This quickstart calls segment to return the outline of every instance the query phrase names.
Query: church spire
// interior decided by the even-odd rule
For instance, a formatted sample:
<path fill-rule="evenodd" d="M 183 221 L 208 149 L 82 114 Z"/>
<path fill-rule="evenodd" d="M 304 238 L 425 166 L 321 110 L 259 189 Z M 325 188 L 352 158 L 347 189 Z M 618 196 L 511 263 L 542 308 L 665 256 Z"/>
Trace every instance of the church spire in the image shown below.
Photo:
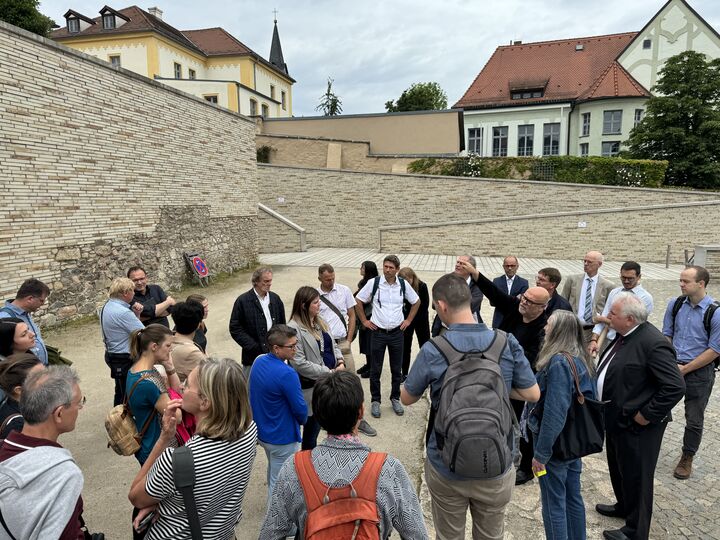
<path fill-rule="evenodd" d="M 277 25 L 277 10 L 274 10 L 274 27 L 270 54 L 269 59 L 270 63 L 277 67 L 278 69 L 286 74 L 289 74 L 286 63 L 284 61 L 280 40 Z"/>

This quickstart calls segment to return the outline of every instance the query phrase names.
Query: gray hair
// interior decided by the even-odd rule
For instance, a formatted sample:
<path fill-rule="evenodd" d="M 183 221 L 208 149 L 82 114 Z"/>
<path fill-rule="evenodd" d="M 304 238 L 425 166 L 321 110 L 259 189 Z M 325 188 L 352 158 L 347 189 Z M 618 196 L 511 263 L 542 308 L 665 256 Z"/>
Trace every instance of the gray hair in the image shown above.
<path fill-rule="evenodd" d="M 471 255 L 464 255 L 468 260 L 467 262 L 475 268 L 477 268 L 477 263 L 475 257 L 474 257 Z"/>
<path fill-rule="evenodd" d="M 268 266 L 261 266 L 254 271 L 252 275 L 251 280 L 252 285 L 259 283 L 265 273 L 273 273 L 272 268 Z"/>
<path fill-rule="evenodd" d="M 555 310 L 548 319 L 550 327 L 536 361 L 536 370 L 540 371 L 549 364 L 551 358 L 556 354 L 567 353 L 582 360 L 591 375 L 593 374 L 592 364 L 588 360 L 586 349 L 584 345 L 583 330 L 579 320 L 573 312 L 562 310 Z"/>
<path fill-rule="evenodd" d="M 620 304 L 620 315 L 624 316 L 631 317 L 639 324 L 646 322 L 648 317 L 648 312 L 646 307 L 637 295 L 631 292 L 620 292 L 615 297 L 613 301 L 613 305 Z"/>
<path fill-rule="evenodd" d="M 33 373 L 26 379 L 23 385 L 20 402 L 20 411 L 26 423 L 30 425 L 40 424 L 47 420 L 56 408 L 62 406 L 69 406 L 72 402 L 74 386 L 80 382 L 76 371 L 67 366 L 49 366 L 47 370 Z"/>

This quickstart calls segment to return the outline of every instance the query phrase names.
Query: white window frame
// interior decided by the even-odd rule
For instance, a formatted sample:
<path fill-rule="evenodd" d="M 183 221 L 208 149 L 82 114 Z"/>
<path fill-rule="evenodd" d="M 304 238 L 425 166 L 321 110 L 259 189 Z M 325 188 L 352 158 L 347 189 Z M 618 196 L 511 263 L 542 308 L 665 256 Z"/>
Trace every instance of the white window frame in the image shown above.
<path fill-rule="evenodd" d="M 182 79 L 182 66 L 179 62 L 174 62 L 174 67 L 173 65 L 174 71 L 174 78 L 177 79 Z"/>
<path fill-rule="evenodd" d="M 642 121 L 645 115 L 645 109 L 640 108 L 636 108 L 634 111 L 634 126 L 632 127 L 637 127 Z"/>
<path fill-rule="evenodd" d="M 601 148 L 601 157 L 616 157 L 620 151 L 620 147 L 621 141 L 603 141 Z M 613 146 L 607 146 L 609 145 L 617 145 L 615 150 L 613 150 Z"/>
<path fill-rule="evenodd" d="M 518 125 L 518 144 L 517 155 L 521 157 L 528 157 L 533 155 L 534 149 L 534 125 L 531 124 Z M 524 138 L 524 144 L 520 143 Z M 530 142 L 528 143 L 528 138 Z"/>
<path fill-rule="evenodd" d="M 543 141 L 542 156 L 549 156 L 560 155 L 560 147 L 561 125 L 558 121 L 554 123 L 547 123 L 543 124 Z"/>
<path fill-rule="evenodd" d="M 480 127 L 476 128 L 468 128 L 468 152 L 475 153 L 481 156 L 483 155 L 483 143 L 484 127 Z"/>
<path fill-rule="evenodd" d="M 112 13 L 106 13 L 102 15 L 102 23 L 103 29 L 114 29 L 117 27 L 115 17 Z"/>
<path fill-rule="evenodd" d="M 189 68 L 188 69 L 188 79 L 193 80 L 197 79 L 196 78 L 196 70 Z"/>
<path fill-rule="evenodd" d="M 118 68 L 122 67 L 121 60 L 121 55 L 119 54 L 108 55 L 108 60 L 111 64 L 114 67 Z"/>
<path fill-rule="evenodd" d="M 80 31 L 80 20 L 74 17 L 67 20 L 68 24 L 68 32 L 71 33 L 79 33 Z"/>
<path fill-rule="evenodd" d="M 623 112 L 622 108 L 617 110 L 607 110 L 603 111 L 603 135 L 616 135 L 622 133 L 622 120 Z"/>
<path fill-rule="evenodd" d="M 585 157 L 589 156 L 589 143 L 580 143 L 580 147 L 579 152 L 580 157 Z"/>
<path fill-rule="evenodd" d="M 509 130 L 508 126 L 496 126 L 492 128 L 492 157 L 506 157 L 508 153 L 508 142 Z"/>
<path fill-rule="evenodd" d="M 581 137 L 585 137 L 590 135 L 591 119 L 591 112 L 587 112 L 582 114 L 581 119 L 582 119 L 581 132 Z"/>

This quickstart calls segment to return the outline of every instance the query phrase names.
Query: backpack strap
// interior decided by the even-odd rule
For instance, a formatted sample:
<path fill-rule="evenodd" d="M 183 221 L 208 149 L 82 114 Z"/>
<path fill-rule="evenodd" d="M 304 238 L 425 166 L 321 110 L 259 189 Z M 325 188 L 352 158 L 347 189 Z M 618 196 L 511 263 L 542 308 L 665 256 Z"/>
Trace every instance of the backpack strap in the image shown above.
<path fill-rule="evenodd" d="M 347 335 L 347 324 L 344 317 L 338 307 L 329 300 L 327 296 L 320 294 L 320 300 L 327 305 L 334 314 L 339 318 L 342 323 Z"/>
<path fill-rule="evenodd" d="M 11 309 L 6 306 L 2 306 L 1 308 L 0 306 L 0 312 L 4 312 L 9 314 L 12 317 L 16 317 L 16 315 Z"/>
<path fill-rule="evenodd" d="M 406 298 L 406 280 L 398 275 L 398 279 L 400 284 L 401 290 L 401 294 L 404 302 Z"/>
<path fill-rule="evenodd" d="M 304 496 L 308 514 L 323 504 L 323 498 L 328 490 L 328 488 L 319 478 L 313 466 L 311 458 L 311 450 L 303 450 L 294 454 L 294 462 L 296 471 Z"/>
<path fill-rule="evenodd" d="M 712 330 L 712 319 L 716 310 L 720 307 L 720 302 L 715 301 L 709 305 L 705 312 L 703 319 L 704 326 L 709 338 Z"/>
<path fill-rule="evenodd" d="M 687 298 L 684 294 L 676 298 L 673 305 L 671 313 L 673 328 L 673 335 L 674 333 L 675 319 L 682 306 L 682 305 Z"/>
<path fill-rule="evenodd" d="M 22 414 L 16 413 L 12 414 L 5 419 L 0 426 L 0 434 L 2 434 L 8 425 L 18 418 L 23 418 Z"/>
<path fill-rule="evenodd" d="M 151 374 L 145 373 L 134 383 L 130 391 L 126 396 L 123 404 L 125 408 L 131 416 L 134 416 L 131 410 L 129 402 L 130 398 L 141 381 L 151 378 Z M 150 425 L 152 420 L 157 415 L 157 411 L 153 406 L 152 412 L 148 416 L 141 430 L 139 430 L 138 435 L 136 440 L 141 441 Z"/>
<path fill-rule="evenodd" d="M 460 351 L 453 346 L 444 334 L 430 339 L 430 341 L 439 351 L 447 363 L 451 365 L 462 360 L 465 354 L 472 351 Z M 501 330 L 495 330 L 493 339 L 488 347 L 480 352 L 486 357 L 491 359 L 494 358 L 499 363 L 502 353 L 507 345 L 507 334 Z"/>
<path fill-rule="evenodd" d="M 361 470 L 352 483 L 358 497 L 371 501 L 375 504 L 376 500 L 377 488 L 381 471 L 387 457 L 387 453 L 375 452 L 370 452 Z"/>
<path fill-rule="evenodd" d="M 192 449 L 186 446 L 182 446 L 174 450 L 172 459 L 173 475 L 174 484 L 178 490 L 182 495 L 187 516 L 191 531 L 191 536 L 193 540 L 202 540 L 203 536 L 196 504 L 194 493 L 194 487 L 196 478 L 195 473 L 195 467 Z"/>
<path fill-rule="evenodd" d="M 380 276 L 376 276 L 373 280 L 373 286 L 369 303 L 372 304 L 374 297 L 378 290 L 380 281 Z"/>

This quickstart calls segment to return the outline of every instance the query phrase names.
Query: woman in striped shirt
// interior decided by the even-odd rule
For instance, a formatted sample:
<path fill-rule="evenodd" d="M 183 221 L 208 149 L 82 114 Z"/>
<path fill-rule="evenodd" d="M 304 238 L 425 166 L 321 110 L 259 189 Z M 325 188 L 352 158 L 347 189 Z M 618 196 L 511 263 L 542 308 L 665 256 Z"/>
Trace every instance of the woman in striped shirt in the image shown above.
<path fill-rule="evenodd" d="M 175 412 L 179 407 L 195 416 L 197 423 L 197 432 L 185 445 L 193 450 L 196 480 L 194 491 L 203 537 L 222 540 L 234 538 L 234 530 L 242 515 L 242 503 L 256 452 L 257 431 L 251 415 L 247 388 L 240 364 L 231 359 L 212 358 L 203 362 L 189 374 L 182 400 L 171 400 L 163 415 L 161 435 L 131 487 L 129 499 L 135 506 L 143 509 L 135 521 L 136 527 L 144 516 L 154 510 L 157 516 L 146 536 L 146 540 L 173 539 L 190 539 L 191 535 L 183 499 L 174 484 L 172 469 L 173 449 L 168 447 L 174 437 L 176 423 Z"/>

